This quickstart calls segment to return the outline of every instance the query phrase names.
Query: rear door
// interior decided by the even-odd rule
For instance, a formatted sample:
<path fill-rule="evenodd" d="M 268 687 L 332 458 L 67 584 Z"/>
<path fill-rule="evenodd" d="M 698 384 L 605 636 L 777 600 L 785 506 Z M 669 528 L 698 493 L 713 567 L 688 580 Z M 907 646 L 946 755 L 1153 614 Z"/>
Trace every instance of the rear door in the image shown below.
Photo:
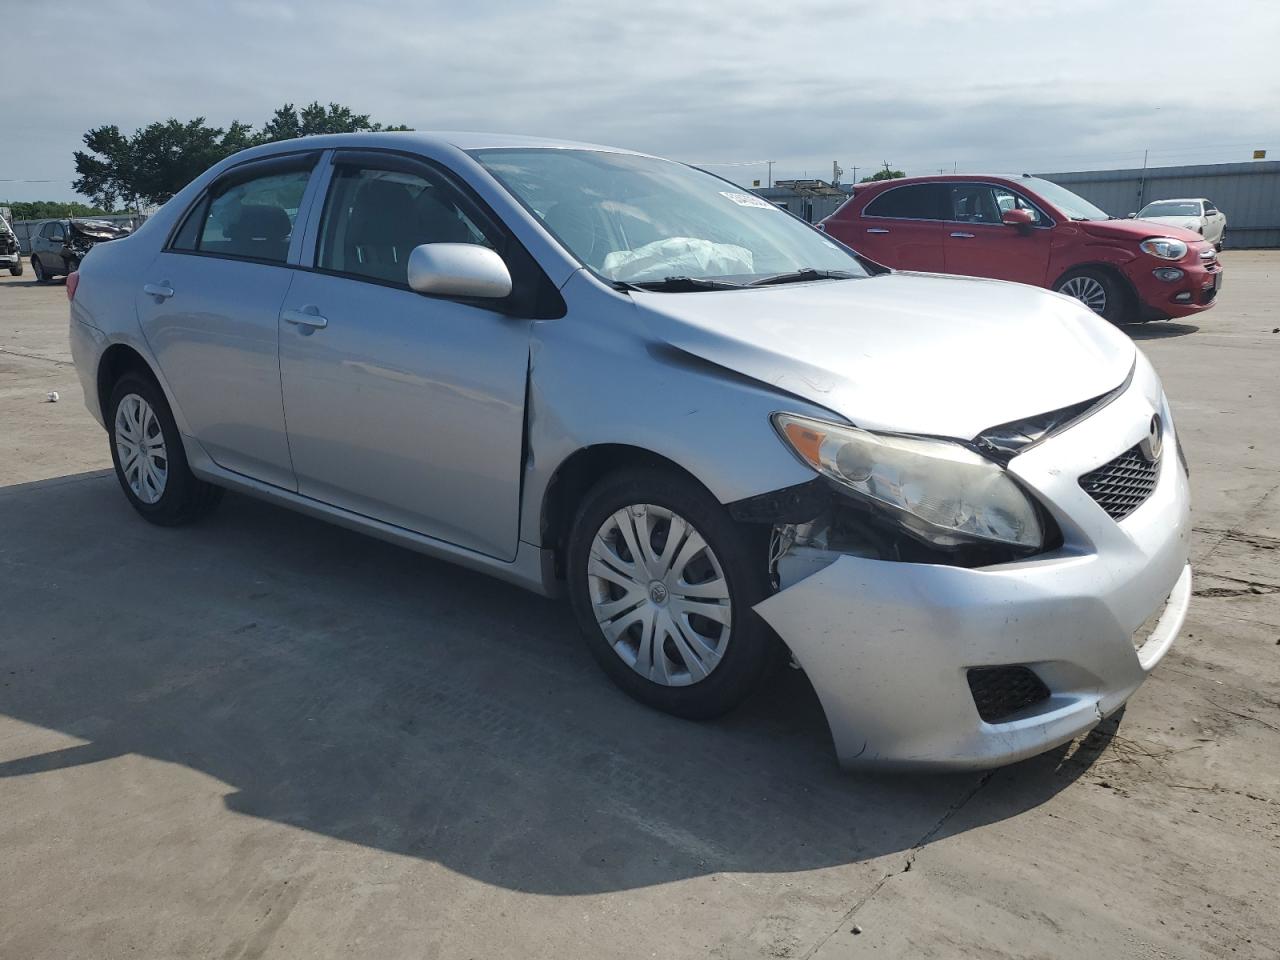
<path fill-rule="evenodd" d="M 873 197 L 854 224 L 853 230 L 841 239 L 873 260 L 895 269 L 940 272 L 944 271 L 944 247 L 948 194 L 946 185 L 941 183 L 921 183 L 889 188 Z"/>
<path fill-rule="evenodd" d="M 436 165 L 399 155 L 355 151 L 336 154 L 317 236 L 313 270 L 300 273 L 285 299 L 281 328 L 281 374 L 292 458 L 302 494 L 375 519 L 503 559 L 513 559 L 517 548 L 522 449 L 531 320 L 502 301 L 464 301 L 415 293 L 407 284 L 407 260 L 415 245 L 435 242 L 474 243 L 492 247 L 504 257 L 519 289 L 523 256 L 534 270 L 537 266 L 450 172 Z"/>
<path fill-rule="evenodd" d="M 234 168 L 212 186 L 192 208 L 177 233 L 148 269 L 137 294 L 137 311 L 146 337 L 192 434 L 218 466 L 287 489 L 296 489 L 284 422 L 279 366 L 278 314 L 293 277 L 300 240 L 292 229 L 306 200 L 308 184 L 319 153 L 276 157 Z"/>
<path fill-rule="evenodd" d="M 947 273 L 966 276 L 985 277 L 1042 286 L 1046 284 L 1053 225 L 1049 217 L 1027 198 L 1009 187 L 988 183 L 976 182 L 949 184 L 950 221 L 945 240 L 945 269 Z M 1013 209 L 1026 209 L 1032 214 L 1033 225 L 1028 227 L 1005 225 L 1002 221 L 1003 212 Z"/>

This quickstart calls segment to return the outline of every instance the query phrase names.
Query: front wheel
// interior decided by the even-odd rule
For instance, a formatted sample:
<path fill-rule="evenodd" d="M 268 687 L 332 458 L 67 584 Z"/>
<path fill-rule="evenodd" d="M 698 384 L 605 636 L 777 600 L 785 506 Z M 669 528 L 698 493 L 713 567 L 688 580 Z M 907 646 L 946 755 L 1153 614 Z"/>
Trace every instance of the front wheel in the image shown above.
<path fill-rule="evenodd" d="M 33 254 L 31 258 L 31 262 L 35 279 L 37 283 L 46 283 L 49 279 L 39 258 Z"/>
<path fill-rule="evenodd" d="M 707 719 L 726 713 L 750 693 L 778 660 L 779 642 L 751 607 L 769 595 L 766 533 L 735 524 L 723 507 L 699 485 L 674 471 L 643 469 L 609 475 L 586 496 L 570 534 L 567 563 L 568 593 L 592 655 L 618 686 L 637 700 L 665 712 L 691 719 Z"/>
<path fill-rule="evenodd" d="M 212 511 L 221 498 L 222 489 L 200 480 L 190 471 L 177 427 L 162 391 L 152 380 L 136 373 L 126 373 L 114 386 L 108 408 L 108 427 L 112 458 L 118 480 L 131 505 L 148 521 L 164 526 L 175 526 L 190 522 Z"/>
<path fill-rule="evenodd" d="M 22 261 L 19 258 L 9 269 L 10 274 L 15 277 L 23 275 L 24 269 Z"/>
<path fill-rule="evenodd" d="M 1129 318 L 1128 299 L 1122 286 L 1115 276 L 1105 271 L 1091 268 L 1081 268 L 1065 274 L 1055 286 L 1054 290 L 1078 300 L 1095 313 L 1114 324 L 1124 324 Z"/>

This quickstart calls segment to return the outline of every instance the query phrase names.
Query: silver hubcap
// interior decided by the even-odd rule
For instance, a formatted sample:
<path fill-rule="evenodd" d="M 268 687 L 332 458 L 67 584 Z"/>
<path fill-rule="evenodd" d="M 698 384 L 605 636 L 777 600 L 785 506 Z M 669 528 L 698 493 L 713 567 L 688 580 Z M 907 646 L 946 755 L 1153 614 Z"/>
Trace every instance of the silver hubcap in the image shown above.
<path fill-rule="evenodd" d="M 153 504 L 163 496 L 167 479 L 168 462 L 163 433 L 154 411 L 147 401 L 135 394 L 127 394 L 117 408 L 115 419 L 115 440 L 119 463 L 131 491 L 144 503 Z"/>
<path fill-rule="evenodd" d="M 1106 308 L 1107 302 L 1106 291 L 1100 282 L 1091 277 L 1078 276 L 1070 279 L 1060 287 L 1060 292 L 1079 300 L 1096 313 L 1102 314 Z"/>
<path fill-rule="evenodd" d="M 680 516 L 663 507 L 639 503 L 622 509 L 607 518 L 596 534 L 591 547 L 587 576 L 594 614 L 604 636 L 619 657 L 640 675 L 663 686 L 686 686 L 706 678 L 721 661 L 730 638 L 731 612 L 728 584 L 718 559 L 697 530 Z"/>

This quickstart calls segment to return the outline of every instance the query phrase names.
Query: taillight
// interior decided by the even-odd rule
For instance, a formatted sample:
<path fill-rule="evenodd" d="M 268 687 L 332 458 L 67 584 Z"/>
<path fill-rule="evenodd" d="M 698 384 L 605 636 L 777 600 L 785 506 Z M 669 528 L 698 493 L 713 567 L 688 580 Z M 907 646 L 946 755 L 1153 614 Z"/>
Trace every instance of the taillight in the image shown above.
<path fill-rule="evenodd" d="M 68 300 L 73 300 L 79 283 L 79 275 L 78 271 L 74 271 L 66 277 L 66 292 Z"/>

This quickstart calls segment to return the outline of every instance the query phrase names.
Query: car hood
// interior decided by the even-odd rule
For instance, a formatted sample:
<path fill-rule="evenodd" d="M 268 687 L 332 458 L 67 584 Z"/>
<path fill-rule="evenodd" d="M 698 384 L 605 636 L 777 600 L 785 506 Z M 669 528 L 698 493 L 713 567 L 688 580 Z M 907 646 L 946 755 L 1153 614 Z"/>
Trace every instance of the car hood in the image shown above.
<path fill-rule="evenodd" d="M 1076 221 L 1086 234 L 1100 239 L 1140 241 L 1153 236 L 1165 236 L 1190 243 L 1204 239 L 1197 233 L 1170 223 L 1133 219 L 1102 221 Z M 1173 218 L 1181 221 L 1186 218 Z"/>
<path fill-rule="evenodd" d="M 633 292 L 653 335 L 683 351 L 829 409 L 856 425 L 877 430 L 970 439 L 989 427 L 1052 411 L 1104 394 L 1122 383 L 1133 365 L 1136 348 L 1128 337 L 1072 299 L 1037 288 L 997 281 L 896 272 L 859 280 L 813 282 L 748 290 L 683 293 Z"/>
<path fill-rule="evenodd" d="M 108 240 L 117 239 L 128 235 L 132 230 L 128 227 L 105 221 L 78 219 L 72 219 L 70 222 L 73 232 L 95 240 Z"/>

